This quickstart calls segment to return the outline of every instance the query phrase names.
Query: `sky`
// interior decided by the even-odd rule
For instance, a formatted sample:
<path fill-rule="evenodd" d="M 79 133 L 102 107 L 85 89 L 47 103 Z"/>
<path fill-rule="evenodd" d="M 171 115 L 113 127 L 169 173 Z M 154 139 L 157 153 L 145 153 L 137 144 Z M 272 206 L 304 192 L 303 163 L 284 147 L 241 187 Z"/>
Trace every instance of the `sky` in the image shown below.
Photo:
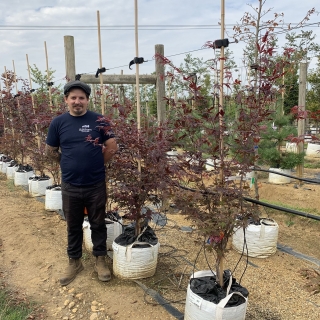
<path fill-rule="evenodd" d="M 135 74 L 135 65 L 129 70 L 129 63 L 136 55 L 135 32 L 135 0 L 27 0 L 1 0 L 0 7 L 0 73 L 4 73 L 4 68 L 16 71 L 17 76 L 29 80 L 26 54 L 31 66 L 35 64 L 41 71 L 46 72 L 47 66 L 54 71 L 54 85 L 65 83 L 65 65 L 64 36 L 74 36 L 77 74 L 87 73 L 95 74 L 100 65 L 98 30 L 98 11 L 100 19 L 102 66 L 108 69 L 104 74 L 120 74 L 122 69 L 124 74 Z M 221 1 L 217 0 L 138 0 L 138 55 L 147 61 L 139 66 L 139 74 L 149 74 L 155 71 L 154 52 L 156 44 L 164 44 L 164 54 L 178 67 L 188 53 L 205 60 L 214 58 L 215 52 L 211 49 L 202 49 L 205 42 L 221 39 Z M 274 12 L 284 13 L 284 23 L 297 23 L 306 15 L 307 11 L 313 8 L 320 11 L 319 0 L 283 0 L 265 0 L 264 10 L 271 9 L 270 15 L 265 16 L 264 21 L 272 17 Z M 225 21 L 226 29 L 225 38 L 232 42 L 232 27 L 240 21 L 245 12 L 253 12 L 249 5 L 258 6 L 258 0 L 225 0 Z M 233 53 L 234 59 L 241 71 L 244 67 L 242 63 L 244 43 L 229 43 L 229 48 Z M 320 14 L 314 13 L 308 22 L 313 24 L 309 29 L 319 34 L 320 28 Z M 314 40 L 320 44 L 320 35 Z M 47 50 L 47 60 L 45 50 L 45 43 Z"/>

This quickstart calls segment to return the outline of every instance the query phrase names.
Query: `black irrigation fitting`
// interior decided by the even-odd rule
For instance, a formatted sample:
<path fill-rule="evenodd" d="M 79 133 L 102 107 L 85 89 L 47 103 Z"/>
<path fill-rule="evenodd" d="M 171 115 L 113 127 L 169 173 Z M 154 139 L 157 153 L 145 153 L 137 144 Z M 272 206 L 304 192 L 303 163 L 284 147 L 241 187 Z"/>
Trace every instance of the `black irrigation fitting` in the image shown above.
<path fill-rule="evenodd" d="M 96 73 L 95 76 L 97 79 L 99 75 L 99 74 L 105 72 L 107 69 L 104 67 L 100 68 L 98 68 Z"/>
<path fill-rule="evenodd" d="M 141 64 L 146 61 L 144 59 L 143 57 L 135 57 L 134 59 L 130 61 L 129 65 L 129 69 L 131 70 L 131 66 L 134 64 Z"/>
<path fill-rule="evenodd" d="M 49 87 L 53 86 L 54 82 L 47 82 L 47 86 Z"/>
<path fill-rule="evenodd" d="M 35 89 L 31 89 L 30 92 L 31 93 L 35 92 Z"/>
<path fill-rule="evenodd" d="M 248 202 L 254 203 L 262 206 L 267 207 L 281 211 L 293 214 L 312 219 L 320 221 L 320 216 L 318 216 L 310 214 L 300 211 L 282 207 L 270 204 L 265 202 L 261 202 L 261 201 L 246 197 L 243 197 L 244 200 Z M 178 185 L 180 188 L 185 190 L 193 192 L 197 192 L 197 190 L 190 188 L 184 186 Z M 206 191 L 208 192 L 199 191 L 203 194 L 216 194 L 213 192 Z"/>
<path fill-rule="evenodd" d="M 80 80 L 81 78 L 81 74 L 77 74 L 76 76 L 75 74 L 75 80 Z"/>

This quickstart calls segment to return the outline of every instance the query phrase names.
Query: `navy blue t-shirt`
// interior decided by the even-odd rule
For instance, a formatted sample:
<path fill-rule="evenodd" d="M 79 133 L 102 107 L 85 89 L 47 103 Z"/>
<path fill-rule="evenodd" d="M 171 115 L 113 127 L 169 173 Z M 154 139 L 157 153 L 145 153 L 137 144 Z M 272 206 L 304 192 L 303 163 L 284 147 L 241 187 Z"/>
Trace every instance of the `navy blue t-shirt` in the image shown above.
<path fill-rule="evenodd" d="M 61 153 L 61 158 L 60 165 L 62 173 L 62 181 L 78 186 L 92 185 L 105 179 L 105 172 L 103 155 L 102 151 L 102 147 L 86 140 L 89 135 L 94 139 L 98 138 L 100 144 L 109 139 L 114 137 L 113 131 L 106 132 L 97 126 L 108 126 L 108 124 L 97 121 L 102 115 L 88 110 L 83 116 L 73 116 L 68 112 L 54 118 L 49 127 L 46 143 L 53 147 L 60 147 Z"/>

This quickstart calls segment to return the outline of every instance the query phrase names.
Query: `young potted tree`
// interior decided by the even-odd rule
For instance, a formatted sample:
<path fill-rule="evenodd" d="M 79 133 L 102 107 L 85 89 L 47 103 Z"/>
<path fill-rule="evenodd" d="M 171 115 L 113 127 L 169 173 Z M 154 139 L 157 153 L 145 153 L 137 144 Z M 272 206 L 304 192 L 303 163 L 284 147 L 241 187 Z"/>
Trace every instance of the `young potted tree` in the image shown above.
<path fill-rule="evenodd" d="M 170 159 L 166 152 L 171 150 L 172 137 L 165 124 L 155 125 L 147 125 L 139 129 L 133 106 L 127 99 L 124 107 L 116 102 L 113 106 L 117 112 L 118 116 L 112 120 L 112 128 L 115 133 L 120 150 L 114 157 L 111 163 L 107 166 L 108 188 L 108 196 L 116 205 L 116 209 L 124 213 L 124 218 L 132 222 L 124 230 L 123 234 L 114 239 L 113 246 L 113 271 L 116 276 L 129 279 L 146 278 L 155 274 L 159 247 L 159 241 L 153 230 L 148 224 L 151 218 L 152 210 L 146 206 L 152 202 L 160 203 L 165 193 L 168 193 L 173 183 L 173 176 L 170 172 L 175 165 Z M 146 115 L 141 115 L 141 123 L 147 124 L 148 120 Z"/>
<path fill-rule="evenodd" d="M 285 150 L 284 145 L 285 141 L 292 138 L 293 136 L 297 136 L 297 128 L 291 123 L 292 119 L 292 115 L 285 115 L 275 114 L 273 121 L 269 121 L 265 132 L 262 132 L 258 150 L 259 156 L 259 163 L 271 166 L 270 167 L 270 171 L 283 173 L 291 176 L 291 171 L 298 165 L 303 163 L 304 153 L 299 153 Z M 269 172 L 269 182 L 277 184 L 290 183 L 291 179 L 288 177 Z"/>
<path fill-rule="evenodd" d="M 181 102 L 174 112 L 176 117 L 172 127 L 177 131 L 177 139 L 182 141 L 187 138 L 188 144 L 178 156 L 178 162 L 181 170 L 179 177 L 180 191 L 175 193 L 175 203 L 192 222 L 196 230 L 203 238 L 203 244 L 205 251 L 215 253 L 213 260 L 207 257 L 209 270 L 200 271 L 192 274 L 188 288 L 185 311 L 185 319 L 245 319 L 248 291 L 238 283 L 229 270 L 225 270 L 225 256 L 228 249 L 228 241 L 238 228 L 245 230 L 251 218 L 255 221 L 259 220 L 257 207 L 250 205 L 244 201 L 244 197 L 249 194 L 250 187 L 242 178 L 251 170 L 257 159 L 255 150 L 260 138 L 263 125 L 273 112 L 269 109 L 274 102 L 276 95 L 275 81 L 283 76 L 283 67 L 287 63 L 286 59 L 290 56 L 290 49 L 286 49 L 281 59 L 271 59 L 274 52 L 274 42 L 266 34 L 256 46 L 260 64 L 255 66 L 256 74 L 250 86 L 240 86 L 241 81 L 237 79 L 232 83 L 224 80 L 223 86 L 236 89 L 232 94 L 233 104 L 237 111 L 232 121 L 228 121 L 227 115 L 222 104 L 203 108 L 204 98 L 200 93 L 200 88 L 193 79 L 184 74 L 184 79 L 189 82 L 189 87 L 193 97 L 193 105 Z M 163 57 L 156 57 L 165 63 L 170 65 L 175 72 L 179 74 L 181 70 L 173 66 L 169 60 Z M 212 171 L 205 170 L 206 158 L 213 159 Z M 240 171 L 241 180 L 237 181 L 230 178 Z M 209 47 L 216 48 L 214 43 L 206 43 Z"/>

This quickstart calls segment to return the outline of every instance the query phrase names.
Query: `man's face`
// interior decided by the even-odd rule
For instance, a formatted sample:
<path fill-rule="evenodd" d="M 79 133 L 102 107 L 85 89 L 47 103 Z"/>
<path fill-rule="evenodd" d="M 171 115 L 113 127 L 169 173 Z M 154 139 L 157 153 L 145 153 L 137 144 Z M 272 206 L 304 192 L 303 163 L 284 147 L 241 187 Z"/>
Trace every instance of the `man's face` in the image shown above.
<path fill-rule="evenodd" d="M 76 116 L 80 116 L 86 113 L 89 102 L 89 100 L 86 95 L 85 92 L 80 89 L 76 88 L 70 90 L 68 97 L 64 97 L 65 102 L 68 106 L 71 115 Z"/>

